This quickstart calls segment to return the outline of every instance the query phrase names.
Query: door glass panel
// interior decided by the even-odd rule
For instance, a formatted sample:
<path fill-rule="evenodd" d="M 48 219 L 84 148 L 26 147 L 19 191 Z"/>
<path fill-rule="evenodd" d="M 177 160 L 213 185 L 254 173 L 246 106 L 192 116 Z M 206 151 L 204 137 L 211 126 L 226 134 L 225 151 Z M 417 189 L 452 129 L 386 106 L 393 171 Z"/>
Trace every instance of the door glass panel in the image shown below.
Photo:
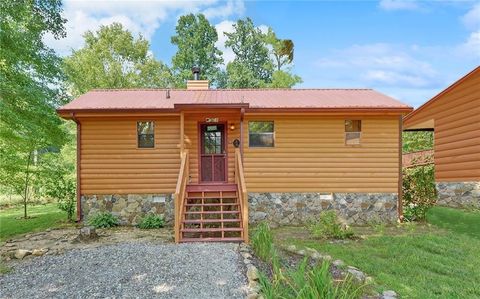
<path fill-rule="evenodd" d="M 223 136 L 222 132 L 219 127 L 219 126 L 207 126 L 206 130 L 203 133 L 203 154 L 222 154 Z M 210 128 L 215 127 L 215 129 Z"/>

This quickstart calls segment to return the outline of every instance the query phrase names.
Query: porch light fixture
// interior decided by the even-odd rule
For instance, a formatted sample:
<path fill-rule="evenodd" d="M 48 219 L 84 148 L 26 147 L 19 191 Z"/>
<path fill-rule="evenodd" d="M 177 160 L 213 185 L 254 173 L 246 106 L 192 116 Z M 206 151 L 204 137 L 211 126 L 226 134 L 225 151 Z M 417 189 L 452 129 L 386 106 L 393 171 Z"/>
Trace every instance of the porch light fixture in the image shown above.
<path fill-rule="evenodd" d="M 229 127 L 231 131 L 235 130 L 235 124 L 230 124 L 230 127 Z"/>

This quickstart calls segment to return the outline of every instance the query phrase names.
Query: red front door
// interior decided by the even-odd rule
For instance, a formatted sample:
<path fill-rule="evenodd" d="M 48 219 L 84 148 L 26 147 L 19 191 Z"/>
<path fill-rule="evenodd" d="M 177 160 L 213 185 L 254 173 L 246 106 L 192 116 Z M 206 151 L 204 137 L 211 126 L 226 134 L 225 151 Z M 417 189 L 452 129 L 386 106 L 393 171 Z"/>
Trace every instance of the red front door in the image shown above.
<path fill-rule="evenodd" d="M 215 123 L 211 124 L 200 124 L 200 182 L 227 182 L 226 174 L 227 160 L 226 147 L 225 124 L 219 124 Z"/>

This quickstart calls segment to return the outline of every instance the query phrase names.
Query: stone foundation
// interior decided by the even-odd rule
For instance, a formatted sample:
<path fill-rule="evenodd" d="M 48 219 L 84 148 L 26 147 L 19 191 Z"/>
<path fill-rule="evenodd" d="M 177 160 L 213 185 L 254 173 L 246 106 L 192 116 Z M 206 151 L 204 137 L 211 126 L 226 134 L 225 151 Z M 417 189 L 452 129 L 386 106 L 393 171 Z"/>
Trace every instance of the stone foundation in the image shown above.
<path fill-rule="evenodd" d="M 127 194 L 123 195 L 83 195 L 81 198 L 81 202 L 82 220 L 88 220 L 92 216 L 98 213 L 105 212 L 109 212 L 118 217 L 119 221 L 121 225 L 134 225 L 138 224 L 141 218 L 148 214 L 155 214 L 163 216 L 167 225 L 171 225 L 173 223 L 174 207 L 171 194 Z"/>
<path fill-rule="evenodd" d="M 299 225 L 304 224 L 310 219 L 317 218 L 322 211 L 331 210 L 336 210 L 340 219 L 349 224 L 365 225 L 373 221 L 387 223 L 394 223 L 398 220 L 397 205 L 398 197 L 397 193 L 337 193 L 333 194 L 317 193 L 249 193 L 249 222 L 254 223 L 265 220 L 276 225 Z"/>
<path fill-rule="evenodd" d="M 480 208 L 480 182 L 436 182 L 436 188 L 438 193 L 437 204 L 443 206 L 458 208 Z"/>

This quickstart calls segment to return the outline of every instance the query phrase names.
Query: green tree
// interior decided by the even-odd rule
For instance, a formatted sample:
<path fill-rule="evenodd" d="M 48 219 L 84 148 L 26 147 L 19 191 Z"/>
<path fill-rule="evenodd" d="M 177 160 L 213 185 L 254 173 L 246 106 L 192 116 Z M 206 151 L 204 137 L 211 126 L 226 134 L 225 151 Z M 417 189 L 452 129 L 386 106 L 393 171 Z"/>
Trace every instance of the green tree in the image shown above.
<path fill-rule="evenodd" d="M 107 26 L 101 26 L 96 32 L 88 31 L 84 34 L 85 46 L 79 50 L 73 51 L 72 55 L 64 59 L 64 68 L 68 78 L 68 82 L 74 95 L 80 95 L 94 88 L 166 88 L 171 82 L 171 75 L 168 67 L 153 57 L 149 52 L 149 43 L 141 36 L 136 38 L 118 22 Z"/>
<path fill-rule="evenodd" d="M 272 75 L 272 81 L 269 85 L 269 87 L 274 88 L 290 88 L 299 83 L 302 83 L 303 81 L 300 76 L 291 73 L 290 67 L 293 62 L 294 56 L 294 44 L 292 40 L 288 39 L 279 39 L 276 35 L 272 28 L 269 28 L 267 33 L 265 36 L 265 40 L 268 45 L 270 45 L 270 53 L 273 58 L 273 63 L 276 69 Z"/>
<path fill-rule="evenodd" d="M 272 82 L 273 66 L 265 40 L 265 36 L 259 28 L 255 27 L 251 19 L 247 18 L 243 20 L 238 20 L 233 26 L 234 30 L 230 33 L 225 32 L 227 39 L 225 46 L 231 48 L 235 55 L 234 61 L 228 64 L 234 64 L 231 67 L 227 66 L 227 71 L 230 82 L 236 82 L 228 87 L 243 88 L 256 87 L 261 80 L 266 84 Z M 235 78 L 239 75 L 242 75 L 242 78 Z M 247 84 L 254 83 L 254 86 Z"/>
<path fill-rule="evenodd" d="M 42 195 L 57 201 L 59 208 L 67 213 L 67 217 L 69 221 L 73 221 L 73 217 L 75 212 L 76 202 L 76 140 L 75 136 L 76 127 L 74 123 L 65 121 L 62 125 L 68 133 L 67 137 L 67 141 L 63 147 L 58 151 L 48 151 L 38 156 L 38 182 L 41 187 L 38 192 Z"/>
<path fill-rule="evenodd" d="M 229 88 L 261 88 L 265 86 L 264 81 L 255 77 L 255 75 L 251 69 L 250 69 L 244 64 L 240 62 L 233 61 L 228 64 L 227 67 L 226 86 Z"/>
<path fill-rule="evenodd" d="M 37 170 L 37 154 L 39 150 L 52 146 L 60 147 L 64 142 L 65 133 L 60 126 L 60 120 L 53 109 L 61 103 L 60 91 L 57 87 L 63 79 L 60 66 L 60 60 L 51 49 L 44 44 L 43 39 L 44 34 L 51 34 L 58 39 L 65 36 L 64 26 L 65 20 L 61 15 L 61 2 L 56 0 L 35 1 L 31 0 L 17 1 L 0 1 L 0 160 L 0 182 L 15 193 L 22 196 L 24 205 L 24 217 L 27 218 L 27 205 L 34 189 L 31 184 L 35 182 Z"/>
<path fill-rule="evenodd" d="M 271 88 L 290 88 L 299 83 L 302 83 L 303 81 L 300 76 L 289 73 L 291 72 L 280 70 L 278 70 L 273 73 L 272 77 L 272 81 L 268 86 Z"/>
<path fill-rule="evenodd" d="M 292 63 L 294 58 L 294 44 L 292 40 L 288 39 L 279 39 L 276 35 L 272 28 L 269 28 L 267 33 L 265 36 L 265 40 L 272 48 L 271 52 L 275 62 L 275 67 L 279 72 L 282 68 L 284 66 Z"/>
<path fill-rule="evenodd" d="M 192 67 L 196 66 L 201 68 L 200 79 L 205 80 L 209 80 L 212 84 L 217 85 L 220 79 L 220 66 L 223 62 L 222 53 L 215 45 L 218 40 L 218 36 L 215 27 L 211 25 L 203 14 L 189 14 L 180 17 L 176 27 L 176 35 L 171 37 L 171 43 L 177 46 L 178 50 L 172 59 L 172 69 L 175 76 L 175 85 L 178 87 L 184 87 L 187 80 L 192 78 Z"/>

